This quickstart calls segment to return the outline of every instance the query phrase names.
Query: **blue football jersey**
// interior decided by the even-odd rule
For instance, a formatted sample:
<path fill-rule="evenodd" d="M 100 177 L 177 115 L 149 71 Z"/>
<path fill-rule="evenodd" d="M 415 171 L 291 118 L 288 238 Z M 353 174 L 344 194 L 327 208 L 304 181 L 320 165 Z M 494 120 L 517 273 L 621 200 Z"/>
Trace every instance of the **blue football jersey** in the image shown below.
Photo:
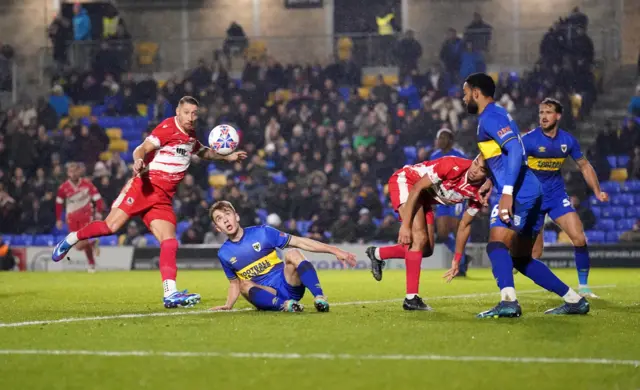
<path fill-rule="evenodd" d="M 465 154 L 461 151 L 457 149 L 453 148 L 452 149 L 446 152 L 444 152 L 440 149 L 438 149 L 434 150 L 430 156 L 429 160 L 434 160 L 442 157 L 449 156 L 459 157 L 463 158 L 467 158 Z"/>
<path fill-rule="evenodd" d="M 506 174 L 506 149 L 502 149 L 507 142 L 521 142 L 517 125 L 511 116 L 501 107 L 491 102 L 479 116 L 479 121 L 477 133 L 478 147 L 485 160 L 490 172 L 490 176 L 498 193 L 502 193 Z M 537 196 L 541 193 L 540 183 L 532 172 L 528 169 L 523 145 L 523 162 L 514 187 L 514 198 Z"/>
<path fill-rule="evenodd" d="M 560 171 L 565 159 L 570 156 L 577 161 L 584 158 L 577 140 L 569 133 L 559 128 L 556 135 L 552 138 L 546 135 L 540 127 L 538 127 L 522 136 L 522 141 L 524 145 L 527 156 L 528 165 L 537 177 L 541 183 L 546 197 L 556 194 L 564 194 L 565 190 L 565 184 Z"/>
<path fill-rule="evenodd" d="M 254 281 L 259 284 L 263 281 L 268 279 L 270 273 L 282 269 L 284 265 L 276 250 L 285 248 L 289 243 L 291 236 L 272 227 L 264 225 L 245 228 L 242 238 L 237 242 L 227 240 L 221 247 L 218 254 L 223 270 L 229 280 L 238 279 Z"/>

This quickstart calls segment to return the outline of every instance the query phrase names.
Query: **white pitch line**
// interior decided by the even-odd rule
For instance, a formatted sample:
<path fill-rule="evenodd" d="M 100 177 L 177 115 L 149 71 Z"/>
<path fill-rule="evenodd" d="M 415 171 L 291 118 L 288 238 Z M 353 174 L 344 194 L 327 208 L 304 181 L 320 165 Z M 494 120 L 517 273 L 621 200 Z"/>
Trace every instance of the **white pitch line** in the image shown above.
<path fill-rule="evenodd" d="M 315 353 L 304 354 L 298 353 L 271 353 L 249 352 L 184 352 L 140 351 L 102 351 L 80 350 L 0 350 L 0 355 L 49 355 L 68 356 L 72 355 L 81 356 L 124 357 L 159 357 L 182 358 L 190 357 L 209 358 L 267 359 L 300 360 L 367 360 L 390 361 L 443 361 L 466 362 L 484 362 L 529 364 L 534 363 L 547 364 L 611 365 L 640 366 L 640 360 L 624 360 L 601 358 L 568 358 L 534 357 L 484 356 L 455 356 L 424 354 L 420 355 L 395 354 L 391 355 L 363 354 L 359 355 L 349 354 Z"/>
<path fill-rule="evenodd" d="M 40 320 L 9 323 L 0 323 L 0 328 L 17 327 L 76 322 L 87 321 L 95 321 L 121 319 L 175 316 L 193 315 L 240 312 L 255 310 L 252 308 L 244 308 L 242 309 L 235 309 L 228 311 L 194 310 L 175 311 L 169 312 L 138 313 L 104 316 L 82 317 L 76 317 L 48 320 Z M 454 299 L 477 298 L 494 296 L 498 294 L 494 292 L 489 293 L 483 293 L 467 294 L 444 296 L 426 297 L 427 301 L 443 299 Z M 385 300 L 378 300 L 360 301 L 331 303 L 331 306 L 341 306 L 352 305 L 375 304 L 397 302 L 402 301 L 402 299 L 387 299 Z M 540 289 L 535 290 L 526 290 L 518 291 L 518 294 L 529 294 L 547 292 L 546 290 Z M 615 288 L 617 285 L 602 285 L 591 287 L 599 289 Z"/>

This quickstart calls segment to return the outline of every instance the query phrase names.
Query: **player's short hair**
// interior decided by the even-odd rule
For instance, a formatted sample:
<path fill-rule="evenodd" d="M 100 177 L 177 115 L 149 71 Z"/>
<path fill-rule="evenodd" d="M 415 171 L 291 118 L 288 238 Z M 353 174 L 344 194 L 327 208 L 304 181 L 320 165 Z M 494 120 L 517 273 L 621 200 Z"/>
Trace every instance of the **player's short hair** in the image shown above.
<path fill-rule="evenodd" d="M 210 208 L 209 211 L 209 215 L 212 220 L 213 220 L 213 215 L 215 211 L 222 211 L 229 210 L 234 212 L 235 213 L 236 211 L 234 207 L 231 202 L 223 200 L 215 202 Z"/>
<path fill-rule="evenodd" d="M 548 105 L 553 106 L 556 113 L 561 114 L 563 113 L 563 106 L 558 100 L 551 98 L 546 98 L 539 104 L 542 105 Z"/>
<path fill-rule="evenodd" d="M 65 164 L 65 168 L 68 169 L 77 168 L 75 169 L 80 168 L 80 167 L 79 163 L 74 161 L 70 161 Z"/>
<path fill-rule="evenodd" d="M 475 88 L 479 89 L 484 96 L 494 98 L 496 86 L 494 81 L 492 77 L 485 73 L 474 73 L 467 77 L 465 81 L 470 88 Z"/>
<path fill-rule="evenodd" d="M 190 104 L 199 107 L 200 105 L 199 101 L 195 98 L 191 96 L 185 96 L 181 98 L 178 105 L 181 106 L 184 104 Z"/>

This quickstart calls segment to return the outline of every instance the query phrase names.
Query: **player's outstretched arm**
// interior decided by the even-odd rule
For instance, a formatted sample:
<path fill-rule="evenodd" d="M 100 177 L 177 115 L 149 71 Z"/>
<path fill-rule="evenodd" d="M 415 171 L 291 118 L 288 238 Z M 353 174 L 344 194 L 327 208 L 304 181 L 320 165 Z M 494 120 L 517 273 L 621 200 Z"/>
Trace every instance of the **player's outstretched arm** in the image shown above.
<path fill-rule="evenodd" d="M 221 306 L 213 307 L 211 310 L 217 311 L 222 310 L 231 310 L 239 297 L 240 293 L 240 281 L 237 279 L 232 279 L 229 284 L 228 293 L 227 299 L 225 305 Z"/>
<path fill-rule="evenodd" d="M 594 193 L 600 202 L 608 202 L 609 198 L 607 193 L 602 191 L 601 190 L 598 178 L 596 173 L 593 167 L 590 163 L 586 158 L 582 158 L 576 161 L 576 162 L 583 176 L 589 187 Z"/>
<path fill-rule="evenodd" d="M 345 262 L 350 266 L 355 266 L 356 262 L 355 255 L 334 246 L 330 245 L 308 238 L 300 237 L 292 235 L 289 242 L 288 246 L 311 252 L 322 253 L 326 253 L 334 255 L 338 260 L 344 264 Z"/>
<path fill-rule="evenodd" d="M 459 224 L 456 236 L 455 252 L 451 267 L 443 276 L 449 283 L 458 274 L 460 261 L 465 250 L 466 244 L 470 236 L 471 230 L 471 224 L 475 216 L 468 210 L 464 214 Z"/>
<path fill-rule="evenodd" d="M 197 155 L 201 158 L 207 160 L 221 160 L 229 162 L 233 162 L 246 159 L 247 155 L 246 151 L 236 151 L 231 153 L 227 155 L 223 155 L 216 153 L 212 148 L 202 147 Z"/>
<path fill-rule="evenodd" d="M 400 214 L 402 221 L 398 238 L 398 243 L 404 245 L 409 245 L 411 242 L 411 227 L 413 224 L 413 220 L 418 208 L 418 200 L 422 191 L 432 186 L 433 182 L 429 177 L 425 175 L 415 184 L 409 193 L 407 200 L 404 205 L 400 210 Z"/>

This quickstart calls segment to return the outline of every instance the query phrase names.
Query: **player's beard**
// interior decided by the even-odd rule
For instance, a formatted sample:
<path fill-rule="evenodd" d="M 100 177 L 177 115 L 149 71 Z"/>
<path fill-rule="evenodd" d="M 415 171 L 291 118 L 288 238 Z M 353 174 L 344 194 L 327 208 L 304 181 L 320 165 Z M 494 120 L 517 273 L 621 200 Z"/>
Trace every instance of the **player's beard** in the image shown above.
<path fill-rule="evenodd" d="M 477 102 L 472 98 L 470 98 L 469 102 L 466 106 L 467 110 L 468 113 L 474 115 L 478 113 L 479 109 Z"/>
<path fill-rule="evenodd" d="M 541 125 L 542 129 L 547 132 L 555 128 L 558 122 L 559 121 L 549 121 L 549 122 L 546 126 L 542 124 Z"/>

